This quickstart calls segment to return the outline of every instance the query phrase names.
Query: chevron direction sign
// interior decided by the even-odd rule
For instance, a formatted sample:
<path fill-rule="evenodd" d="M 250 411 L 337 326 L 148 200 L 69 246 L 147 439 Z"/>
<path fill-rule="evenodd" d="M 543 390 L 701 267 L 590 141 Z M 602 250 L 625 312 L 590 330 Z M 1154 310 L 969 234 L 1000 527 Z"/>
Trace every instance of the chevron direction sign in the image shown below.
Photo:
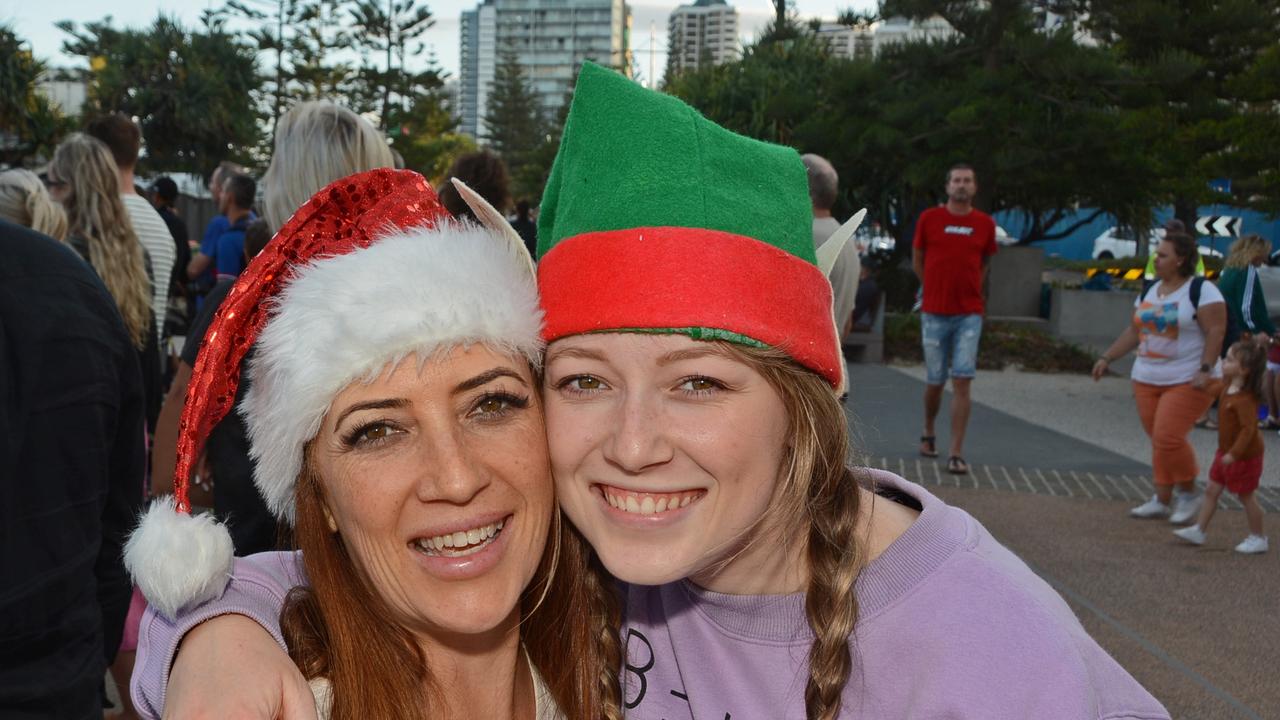
<path fill-rule="evenodd" d="M 1228 237 L 1239 237 L 1241 226 L 1241 218 L 1237 216 L 1199 216 L 1196 221 L 1195 226 L 1197 233 L 1205 236 Z"/>

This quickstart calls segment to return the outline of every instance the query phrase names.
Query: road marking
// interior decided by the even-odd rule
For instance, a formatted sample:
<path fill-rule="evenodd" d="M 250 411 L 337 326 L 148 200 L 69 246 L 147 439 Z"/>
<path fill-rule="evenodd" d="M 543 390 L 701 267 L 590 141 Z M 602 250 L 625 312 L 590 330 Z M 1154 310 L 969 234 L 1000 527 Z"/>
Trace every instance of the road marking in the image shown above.
<path fill-rule="evenodd" d="M 1016 489 L 1007 468 L 1001 466 L 1001 470 L 1004 476 L 1006 481 L 1009 485 L 1010 491 L 1016 491 Z"/>
<path fill-rule="evenodd" d="M 1093 482 L 1098 488 L 1098 495 L 1101 495 L 1103 497 L 1111 497 L 1111 493 L 1108 493 L 1105 488 L 1102 487 L 1102 483 L 1098 482 L 1098 478 L 1092 473 L 1085 473 Z"/>
<path fill-rule="evenodd" d="M 1038 567 L 1029 563 L 1029 567 L 1047 583 L 1065 597 L 1081 606 L 1137 644 L 1164 664 L 1174 669 L 1219 699 L 1230 705 L 1247 718 L 1251 720 L 1263 720 L 1257 713 L 1237 699 L 1180 661 L 1170 655 L 1157 645 L 1148 640 L 1135 630 L 1109 615 L 1099 607 L 1055 578 L 1046 574 Z"/>
<path fill-rule="evenodd" d="M 1076 471 L 1069 471 L 1072 477 L 1080 488 L 1085 494 L 1087 498 L 1092 499 L 1093 495 L 1092 494 L 1080 478 Z"/>
<path fill-rule="evenodd" d="M 983 468 L 985 472 L 993 490 L 997 489 L 996 483 L 992 474 L 990 465 L 984 465 Z"/>
<path fill-rule="evenodd" d="M 1065 490 L 1068 497 L 1074 497 L 1074 494 L 1071 490 L 1058 470 L 1051 470 L 1052 473 L 1056 478 L 1060 486 Z"/>
<path fill-rule="evenodd" d="M 1039 469 L 1035 469 L 1035 473 L 1039 478 L 1051 495 L 1056 496 L 1059 495 L 1048 482 L 1044 476 Z"/>
<path fill-rule="evenodd" d="M 1122 474 L 1121 476 L 1134 490 L 1137 496 L 1137 501 L 1142 501 L 1145 497 L 1145 493 L 1144 489 L 1138 487 L 1138 485 L 1126 474 Z"/>

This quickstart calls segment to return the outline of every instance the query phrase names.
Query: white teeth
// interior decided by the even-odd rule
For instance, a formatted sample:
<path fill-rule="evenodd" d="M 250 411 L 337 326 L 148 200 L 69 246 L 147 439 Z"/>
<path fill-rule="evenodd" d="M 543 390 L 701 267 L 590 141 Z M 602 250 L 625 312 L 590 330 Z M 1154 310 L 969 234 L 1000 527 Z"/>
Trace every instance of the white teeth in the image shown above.
<path fill-rule="evenodd" d="M 415 544 L 423 551 L 435 555 L 442 554 L 452 556 L 465 555 L 478 550 L 485 545 L 501 531 L 504 525 L 504 520 L 481 527 L 417 540 Z"/>
<path fill-rule="evenodd" d="M 617 494 L 607 491 L 602 491 L 605 501 L 612 507 L 624 512 L 646 515 L 656 514 L 674 510 L 688 506 L 692 502 L 701 496 L 697 492 L 683 495 L 665 495 L 656 498 L 651 495 L 638 496 L 630 494 Z"/>

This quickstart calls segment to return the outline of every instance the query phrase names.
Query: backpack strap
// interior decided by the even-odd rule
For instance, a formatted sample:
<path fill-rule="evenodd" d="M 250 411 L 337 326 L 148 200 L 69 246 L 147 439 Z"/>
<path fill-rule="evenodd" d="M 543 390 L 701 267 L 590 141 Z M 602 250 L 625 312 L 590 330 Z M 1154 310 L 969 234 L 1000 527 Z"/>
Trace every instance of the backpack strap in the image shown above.
<path fill-rule="evenodd" d="M 1189 297 L 1193 306 L 1193 310 L 1198 311 L 1201 297 L 1201 293 L 1205 278 L 1201 276 L 1194 276 L 1191 281 L 1191 285 L 1189 291 Z M 1198 313 L 1193 312 L 1193 320 Z"/>

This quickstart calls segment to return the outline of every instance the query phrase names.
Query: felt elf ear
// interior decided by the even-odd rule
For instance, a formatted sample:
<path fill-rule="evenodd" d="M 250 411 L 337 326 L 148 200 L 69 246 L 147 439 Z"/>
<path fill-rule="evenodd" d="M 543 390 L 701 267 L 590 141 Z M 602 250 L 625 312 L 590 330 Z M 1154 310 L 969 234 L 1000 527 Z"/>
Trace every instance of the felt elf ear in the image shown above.
<path fill-rule="evenodd" d="M 839 255 L 847 242 L 851 241 L 854 234 L 862 222 L 867 212 L 865 208 L 855 213 L 853 217 L 845 223 L 816 251 L 818 268 L 828 277 Z"/>
<path fill-rule="evenodd" d="M 457 178 L 451 178 L 452 182 L 461 197 L 484 227 L 509 241 L 511 251 L 524 259 L 531 276 L 536 277 L 536 273 L 533 261 L 526 250 L 522 239 L 503 215 L 478 193 Z"/>

